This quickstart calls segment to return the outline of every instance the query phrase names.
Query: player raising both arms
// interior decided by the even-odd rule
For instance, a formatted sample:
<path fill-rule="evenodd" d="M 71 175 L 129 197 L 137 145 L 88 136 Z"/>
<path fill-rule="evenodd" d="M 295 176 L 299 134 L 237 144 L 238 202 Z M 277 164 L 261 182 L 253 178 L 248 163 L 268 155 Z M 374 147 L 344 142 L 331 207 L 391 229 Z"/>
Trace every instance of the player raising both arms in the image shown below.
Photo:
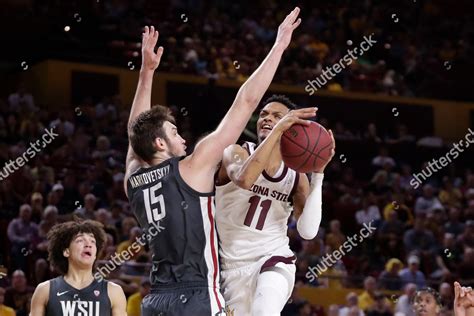
<path fill-rule="evenodd" d="M 304 239 L 311 239 L 316 236 L 321 220 L 321 195 L 324 165 L 320 170 L 314 170 L 310 187 L 307 176 L 286 167 L 282 160 L 280 149 L 280 139 L 283 133 L 294 124 L 310 124 L 304 119 L 316 116 L 316 108 L 307 108 L 295 110 L 295 105 L 284 96 L 273 96 L 264 103 L 257 122 L 258 145 L 247 142 L 243 146 L 231 145 L 224 152 L 223 163 L 217 177 L 216 200 L 216 221 L 219 238 L 223 295 L 230 309 L 240 316 L 251 315 L 279 315 L 293 290 L 295 275 L 295 257 L 289 246 L 289 240 L 287 236 L 287 222 L 292 210 L 297 220 L 297 230 Z M 331 158 L 335 154 L 333 146 Z"/>
<path fill-rule="evenodd" d="M 143 35 L 142 62 L 137 90 L 130 114 L 128 132 L 130 144 L 126 162 L 125 188 L 133 210 L 142 228 L 145 232 L 153 225 L 160 224 L 164 229 L 148 241 L 153 255 L 151 276 L 152 290 L 142 301 L 142 315 L 197 315 L 215 315 L 225 309 L 225 303 L 219 289 L 219 266 L 214 216 L 214 176 L 225 148 L 237 140 L 271 82 L 281 58 L 291 39 L 292 32 L 300 24 L 298 7 L 288 15 L 279 28 L 275 44 L 261 65 L 240 88 L 234 102 L 216 130 L 200 141 L 191 155 L 185 157 L 185 142 L 178 133 L 173 118 L 164 106 L 151 107 L 152 78 L 164 51 L 160 46 L 155 54 L 154 49 L 158 39 L 158 32 L 147 26 Z"/>
<path fill-rule="evenodd" d="M 48 242 L 49 262 L 63 275 L 51 280 L 39 284 L 34 293 L 32 299 L 30 316 L 75 316 L 79 315 L 88 316 L 126 316 L 126 299 L 122 288 L 116 284 L 105 280 L 97 281 L 93 276 L 93 267 L 98 254 L 102 249 L 106 236 L 101 224 L 90 220 L 84 221 L 71 221 L 54 226 L 48 234 Z"/>

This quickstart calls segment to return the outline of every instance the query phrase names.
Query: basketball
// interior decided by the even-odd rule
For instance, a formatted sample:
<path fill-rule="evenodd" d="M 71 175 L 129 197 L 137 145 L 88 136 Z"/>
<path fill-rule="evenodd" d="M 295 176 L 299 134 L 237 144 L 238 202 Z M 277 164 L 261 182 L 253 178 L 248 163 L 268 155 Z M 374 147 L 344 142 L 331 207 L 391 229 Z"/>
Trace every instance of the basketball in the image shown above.
<path fill-rule="evenodd" d="M 331 157 L 332 140 L 329 133 L 324 127 L 317 123 L 311 122 L 309 126 L 305 126 L 297 124 L 294 125 L 284 132 L 281 139 L 280 148 L 284 163 L 290 168 L 302 173 L 312 172 L 322 167 Z"/>

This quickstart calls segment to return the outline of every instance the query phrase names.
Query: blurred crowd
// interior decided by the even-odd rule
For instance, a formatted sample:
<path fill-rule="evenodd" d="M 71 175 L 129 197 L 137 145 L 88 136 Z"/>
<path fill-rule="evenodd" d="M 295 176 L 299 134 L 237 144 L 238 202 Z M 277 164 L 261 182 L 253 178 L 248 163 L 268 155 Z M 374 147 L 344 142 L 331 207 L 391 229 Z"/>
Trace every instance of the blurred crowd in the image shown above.
<path fill-rule="evenodd" d="M 304 86 L 311 80 L 321 76 L 323 70 L 335 64 L 346 55 L 348 49 L 358 46 L 365 36 L 372 34 L 377 43 L 327 84 L 324 88 L 333 91 L 348 90 L 393 95 L 466 100 L 474 100 L 467 78 L 474 69 L 470 56 L 473 50 L 472 2 L 461 0 L 454 5 L 445 1 L 381 1 L 369 0 L 353 2 L 348 0 L 315 2 L 308 0 L 295 2 L 259 1 L 203 1 L 193 0 L 149 1 L 145 0 L 81 1 L 77 0 L 65 2 L 32 0 L 28 1 L 10 1 L 5 19 L 27 18 L 35 33 L 33 41 L 41 40 L 41 51 L 35 44 L 29 51 L 38 54 L 39 58 L 64 57 L 84 60 L 88 62 L 115 63 L 124 67 L 131 61 L 140 62 L 140 34 L 144 25 L 155 25 L 160 32 L 160 44 L 166 49 L 159 70 L 242 81 L 256 69 L 272 46 L 279 24 L 296 4 L 302 8 L 302 23 L 286 53 L 275 77 L 275 82 Z M 15 49 L 22 50 L 24 43 L 18 42 L 8 53 L 17 60 Z M 69 25 L 69 32 L 62 30 Z"/>

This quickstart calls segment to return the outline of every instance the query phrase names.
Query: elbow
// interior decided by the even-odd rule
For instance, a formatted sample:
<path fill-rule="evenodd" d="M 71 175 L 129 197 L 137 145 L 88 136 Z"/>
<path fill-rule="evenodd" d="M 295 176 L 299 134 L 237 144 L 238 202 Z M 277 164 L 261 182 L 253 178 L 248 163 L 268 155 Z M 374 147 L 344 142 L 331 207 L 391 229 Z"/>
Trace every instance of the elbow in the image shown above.
<path fill-rule="evenodd" d="M 319 224 L 317 225 L 305 225 L 301 220 L 301 216 L 297 223 L 297 230 L 302 239 L 309 240 L 311 240 L 315 238 L 318 232 L 319 228 Z"/>
<path fill-rule="evenodd" d="M 241 103 L 243 106 L 247 107 L 253 111 L 257 106 L 260 100 L 260 98 L 256 97 L 254 93 L 249 92 L 247 88 L 246 83 L 244 83 L 244 84 L 239 92 L 238 96 L 239 98 L 242 102 Z"/>

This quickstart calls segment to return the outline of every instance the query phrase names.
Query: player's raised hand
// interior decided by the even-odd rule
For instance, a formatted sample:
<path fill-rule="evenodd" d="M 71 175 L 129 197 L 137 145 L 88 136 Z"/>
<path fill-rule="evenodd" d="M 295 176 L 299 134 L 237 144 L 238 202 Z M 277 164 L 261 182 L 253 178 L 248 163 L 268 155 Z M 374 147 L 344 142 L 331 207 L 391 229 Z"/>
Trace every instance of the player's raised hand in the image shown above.
<path fill-rule="evenodd" d="M 474 291 L 469 287 L 462 287 L 458 282 L 454 282 L 454 290 L 455 294 L 454 303 L 454 308 L 455 316 L 472 316 L 474 313 Z"/>
<path fill-rule="evenodd" d="M 300 11 L 299 7 L 296 7 L 293 11 L 288 14 L 285 19 L 280 25 L 278 29 L 278 32 L 275 43 L 275 46 L 280 46 L 284 49 L 286 49 L 291 41 L 292 34 L 294 30 L 298 27 L 301 22 L 301 18 L 298 18 Z"/>
<path fill-rule="evenodd" d="M 159 32 L 152 26 L 150 27 L 146 26 L 142 35 L 142 70 L 150 70 L 154 71 L 159 65 L 163 52 L 163 48 L 164 47 L 160 46 L 155 54 L 155 49 L 159 36 Z"/>
<path fill-rule="evenodd" d="M 308 126 L 311 122 L 305 119 L 311 118 L 316 116 L 317 108 L 313 107 L 308 108 L 304 108 L 296 110 L 291 110 L 275 125 L 274 130 L 282 133 L 290 128 L 294 124 L 299 124 Z"/>

